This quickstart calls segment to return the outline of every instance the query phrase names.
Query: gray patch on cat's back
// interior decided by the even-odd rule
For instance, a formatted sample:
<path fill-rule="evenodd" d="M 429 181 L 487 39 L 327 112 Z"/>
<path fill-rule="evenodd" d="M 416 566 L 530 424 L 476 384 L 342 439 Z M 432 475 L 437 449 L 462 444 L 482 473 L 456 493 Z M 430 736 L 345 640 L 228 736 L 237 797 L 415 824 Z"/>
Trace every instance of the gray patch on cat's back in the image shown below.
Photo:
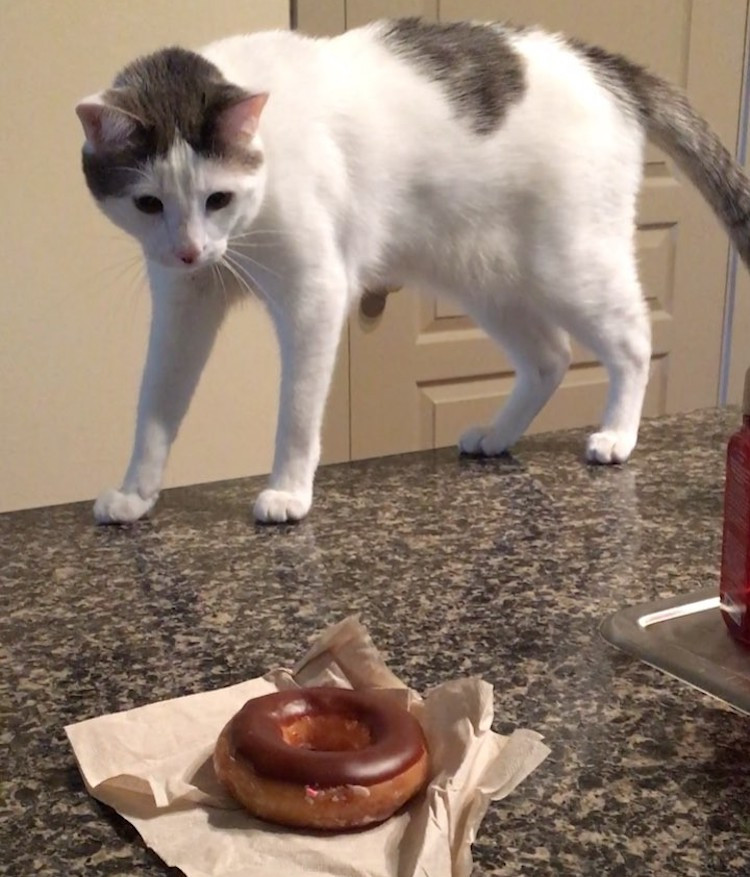
<path fill-rule="evenodd" d="M 750 267 L 750 181 L 708 123 L 692 107 L 685 92 L 625 57 L 570 37 L 568 44 L 585 61 L 600 84 L 610 92 L 624 111 L 639 122 L 651 140 L 675 159 L 706 199 L 725 226 L 745 263 Z"/>
<path fill-rule="evenodd" d="M 446 23 L 430 23 L 417 18 L 405 18 L 384 23 L 382 37 L 385 44 L 393 53 L 414 63 L 426 74 L 443 86 L 458 116 L 467 117 L 474 132 L 483 135 L 491 133 L 499 126 L 511 105 L 522 97 L 526 86 L 522 59 L 514 49 L 502 28 L 466 22 Z"/>
<path fill-rule="evenodd" d="M 652 78 L 644 68 L 619 54 L 613 53 L 574 37 L 569 37 L 566 42 L 575 52 L 586 60 L 599 81 L 618 101 L 624 109 L 637 117 L 642 116 L 645 99 Z"/>
<path fill-rule="evenodd" d="M 178 138 L 184 140 L 200 155 L 225 159 L 240 164 L 251 170 L 263 160 L 259 153 L 232 147 L 221 142 L 217 135 L 217 120 L 220 113 L 247 96 L 243 90 L 225 80 L 218 68 L 197 53 L 179 48 L 169 48 L 137 59 L 121 71 L 103 96 L 104 102 L 139 122 L 120 149 L 102 154 L 84 151 L 83 160 L 84 172 L 91 191 L 98 198 L 121 195 L 131 185 L 140 167 L 155 158 L 165 156 Z"/>

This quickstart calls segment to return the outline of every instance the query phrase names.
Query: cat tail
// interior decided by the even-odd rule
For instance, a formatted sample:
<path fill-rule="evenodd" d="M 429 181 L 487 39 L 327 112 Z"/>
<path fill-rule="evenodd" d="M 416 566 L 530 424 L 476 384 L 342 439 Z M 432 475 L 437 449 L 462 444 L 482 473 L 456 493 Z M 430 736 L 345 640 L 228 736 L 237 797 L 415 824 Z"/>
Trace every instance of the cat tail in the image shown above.
<path fill-rule="evenodd" d="M 726 148 L 707 122 L 693 109 L 684 93 L 663 80 L 646 73 L 651 85 L 641 98 L 640 108 L 648 137 L 673 158 L 704 197 L 726 229 L 745 265 L 750 269 L 750 179 Z"/>
<path fill-rule="evenodd" d="M 726 229 L 745 264 L 750 268 L 750 180 L 705 120 L 693 108 L 683 91 L 626 58 L 571 38 L 572 47 L 584 57 L 599 80 L 622 104 L 626 110 L 638 118 L 649 138 L 673 158 L 704 197 Z"/>

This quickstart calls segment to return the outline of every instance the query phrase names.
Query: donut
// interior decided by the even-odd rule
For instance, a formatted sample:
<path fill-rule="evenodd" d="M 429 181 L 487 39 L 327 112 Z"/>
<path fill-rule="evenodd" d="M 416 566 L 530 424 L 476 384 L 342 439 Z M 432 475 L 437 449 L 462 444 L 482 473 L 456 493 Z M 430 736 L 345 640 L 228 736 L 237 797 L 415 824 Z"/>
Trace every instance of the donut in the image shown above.
<path fill-rule="evenodd" d="M 428 777 L 428 753 L 423 729 L 413 715 L 381 693 L 324 687 L 284 691 L 251 699 L 230 719 L 218 738 L 213 759 L 216 775 L 232 797 L 254 816 L 270 822 L 297 828 L 340 830 L 360 827 L 385 821 L 424 787 Z"/>

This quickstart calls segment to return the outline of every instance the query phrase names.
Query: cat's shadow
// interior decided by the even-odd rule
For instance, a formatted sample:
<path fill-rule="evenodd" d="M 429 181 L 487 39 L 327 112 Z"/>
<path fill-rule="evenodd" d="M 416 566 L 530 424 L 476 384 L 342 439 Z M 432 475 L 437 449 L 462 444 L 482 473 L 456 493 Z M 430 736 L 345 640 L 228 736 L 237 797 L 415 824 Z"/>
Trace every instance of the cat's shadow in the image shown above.
<path fill-rule="evenodd" d="M 505 451 L 501 454 L 494 456 L 488 456 L 481 454 L 472 454 L 461 451 L 458 456 L 458 466 L 466 470 L 490 468 L 494 471 L 522 472 L 526 471 L 526 467 L 522 460 L 510 451 Z"/>

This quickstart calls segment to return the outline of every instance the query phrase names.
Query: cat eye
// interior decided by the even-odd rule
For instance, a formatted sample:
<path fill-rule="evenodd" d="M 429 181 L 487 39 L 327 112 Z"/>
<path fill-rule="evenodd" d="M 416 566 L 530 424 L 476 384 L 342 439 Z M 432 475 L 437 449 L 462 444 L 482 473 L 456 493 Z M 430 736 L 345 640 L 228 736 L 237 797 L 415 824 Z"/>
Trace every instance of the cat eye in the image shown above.
<path fill-rule="evenodd" d="M 155 214 L 163 212 L 163 203 L 156 197 L 148 195 L 134 197 L 134 203 L 137 209 L 142 212 L 148 214 Z"/>
<path fill-rule="evenodd" d="M 227 206 L 232 201 L 233 197 L 232 193 L 228 192 L 215 192 L 208 196 L 205 207 L 207 211 L 217 211 Z"/>

